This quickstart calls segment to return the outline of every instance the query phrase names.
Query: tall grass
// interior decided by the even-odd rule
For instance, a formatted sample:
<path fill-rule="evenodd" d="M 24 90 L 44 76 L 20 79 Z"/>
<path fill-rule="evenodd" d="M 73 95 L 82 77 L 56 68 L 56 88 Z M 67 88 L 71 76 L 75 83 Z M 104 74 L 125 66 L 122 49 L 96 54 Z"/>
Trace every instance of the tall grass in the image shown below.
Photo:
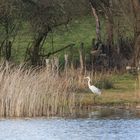
<path fill-rule="evenodd" d="M 30 69 L 26 70 L 22 68 L 10 68 L 9 66 L 5 68 L 1 67 L 0 70 L 0 117 L 26 117 L 47 116 L 62 115 L 65 113 L 72 113 L 72 109 L 74 108 L 75 104 L 75 97 L 74 93 L 70 92 L 69 92 L 71 87 L 67 85 L 71 85 L 71 79 L 66 79 L 66 77 L 61 77 L 57 75 L 52 74 L 51 72 L 45 69 L 37 70 Z"/>
<path fill-rule="evenodd" d="M 53 71 L 47 68 L 35 69 L 31 68 L 27 69 L 20 66 L 16 67 L 12 67 L 8 65 L 4 66 L 6 67 L 1 66 L 0 69 L 0 117 L 38 117 L 47 116 L 45 117 L 54 116 L 67 116 L 65 115 L 71 116 L 76 115 L 76 111 L 85 105 L 88 104 L 94 105 L 93 98 L 94 94 L 86 94 L 91 93 L 87 86 L 87 82 L 84 78 L 84 76 L 90 76 L 92 80 L 91 83 L 102 87 L 102 85 L 108 85 L 108 81 L 113 76 L 109 73 L 101 73 L 85 72 L 85 74 L 80 73 L 80 70 L 70 69 L 65 70 L 60 72 Z M 114 99 L 116 93 L 112 93 L 113 97 L 110 98 L 110 100 Z M 110 95 L 107 94 L 102 94 L 102 98 Z M 111 82 L 113 81 L 109 81 L 109 87 Z M 106 80 L 103 79 L 108 79 L 106 84 Z M 107 101 L 102 99 L 104 102 Z"/>

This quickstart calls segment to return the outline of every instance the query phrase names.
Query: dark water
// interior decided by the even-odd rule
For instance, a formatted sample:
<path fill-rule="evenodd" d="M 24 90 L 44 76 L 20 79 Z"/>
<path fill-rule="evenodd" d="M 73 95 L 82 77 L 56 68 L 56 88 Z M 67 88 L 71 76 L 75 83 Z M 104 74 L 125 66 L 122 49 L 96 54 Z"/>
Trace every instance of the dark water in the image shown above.
<path fill-rule="evenodd" d="M 103 109 L 97 111 L 86 114 L 83 118 L 79 116 L 79 118 L 69 118 L 65 119 L 59 118 L 43 119 L 45 118 L 31 119 L 14 119 L 10 120 L 4 119 L 5 120 L 0 120 L 0 140 L 140 140 L 140 122 L 139 111 L 114 110 L 112 110 Z"/>

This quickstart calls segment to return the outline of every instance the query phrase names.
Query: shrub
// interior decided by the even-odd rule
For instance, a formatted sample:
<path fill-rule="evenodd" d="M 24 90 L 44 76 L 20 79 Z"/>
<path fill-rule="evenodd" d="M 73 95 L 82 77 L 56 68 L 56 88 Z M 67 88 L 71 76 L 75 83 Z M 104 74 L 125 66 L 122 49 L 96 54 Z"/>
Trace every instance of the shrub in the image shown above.
<path fill-rule="evenodd" d="M 96 86 L 102 89 L 109 89 L 114 88 L 114 84 L 112 80 L 104 78 L 104 79 L 101 80 L 96 83 L 95 86 Z"/>

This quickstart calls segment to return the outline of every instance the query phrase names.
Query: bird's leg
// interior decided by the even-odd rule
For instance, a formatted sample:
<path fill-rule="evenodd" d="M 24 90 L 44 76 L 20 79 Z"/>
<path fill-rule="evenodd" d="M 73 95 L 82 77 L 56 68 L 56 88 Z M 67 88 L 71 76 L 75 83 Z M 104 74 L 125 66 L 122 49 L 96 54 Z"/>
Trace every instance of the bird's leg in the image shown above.
<path fill-rule="evenodd" d="M 97 96 L 95 94 L 94 97 L 94 103 L 97 103 L 95 101 L 97 100 L 95 100 Z"/>

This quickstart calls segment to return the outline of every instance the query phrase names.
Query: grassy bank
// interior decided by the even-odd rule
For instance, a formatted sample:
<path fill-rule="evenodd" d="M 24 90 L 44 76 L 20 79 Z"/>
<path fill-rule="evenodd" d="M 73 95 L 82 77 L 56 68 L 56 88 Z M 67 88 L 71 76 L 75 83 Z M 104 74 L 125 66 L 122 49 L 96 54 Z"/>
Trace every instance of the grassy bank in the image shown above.
<path fill-rule="evenodd" d="M 128 106 L 134 104 L 140 104 L 140 91 L 139 86 L 140 86 L 137 80 L 136 81 L 136 77 L 131 74 L 114 74 L 109 77 L 109 78 L 113 83 L 113 88 L 109 89 L 103 89 L 102 94 L 100 97 L 98 97 L 95 104 L 98 105 L 119 105 Z M 91 104 L 92 106 L 93 102 L 94 95 L 87 93 L 87 95 L 86 96 L 83 92 L 82 97 L 83 95 L 83 104 L 89 105 Z"/>
<path fill-rule="evenodd" d="M 99 98 L 98 96 L 95 103 L 93 99 L 94 95 L 90 91 L 88 88 L 87 83 L 84 79 L 84 75 L 81 75 L 78 70 L 70 70 L 66 72 L 64 71 L 57 74 L 55 70 L 51 72 L 48 68 L 40 69 L 29 69 L 21 68 L 20 66 L 15 68 L 11 68 L 8 66 L 6 67 L 1 67 L 0 70 L 0 117 L 27 117 L 50 116 L 64 116 L 64 114 L 69 114 L 71 115 L 75 113 L 75 109 L 80 108 L 84 106 L 103 105 L 124 105 L 140 103 L 140 94 L 139 96 L 140 91 L 136 88 L 136 84 L 135 79 L 132 75 L 126 74 L 125 75 L 107 74 L 100 73 L 92 75 L 92 72 L 87 72 L 85 75 L 90 75 L 94 84 L 103 81 L 106 77 L 113 85 L 111 89 L 103 89 L 103 93 Z"/>

